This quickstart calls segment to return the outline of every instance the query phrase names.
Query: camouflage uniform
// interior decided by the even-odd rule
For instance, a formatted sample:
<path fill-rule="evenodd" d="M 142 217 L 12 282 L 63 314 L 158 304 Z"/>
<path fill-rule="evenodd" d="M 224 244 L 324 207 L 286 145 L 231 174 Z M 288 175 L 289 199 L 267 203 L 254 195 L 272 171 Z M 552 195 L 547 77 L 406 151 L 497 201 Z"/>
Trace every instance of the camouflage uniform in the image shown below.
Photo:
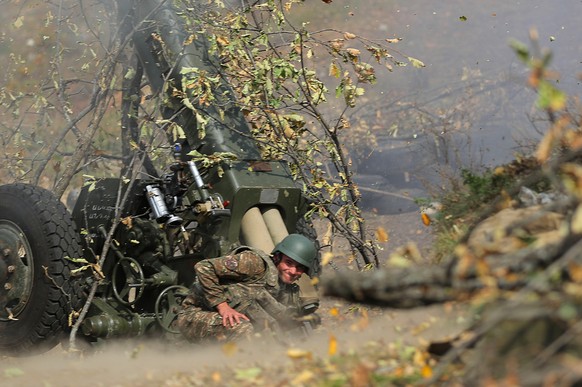
<path fill-rule="evenodd" d="M 195 265 L 197 279 L 189 294 L 182 304 L 182 310 L 178 313 L 177 326 L 183 335 L 190 341 L 199 341 L 213 339 L 230 341 L 249 336 L 256 330 L 268 329 L 275 330 L 280 328 L 279 322 L 291 318 L 299 306 L 299 288 L 296 284 L 287 285 L 279 282 L 278 271 L 270 256 L 255 250 L 244 251 L 223 257 L 203 260 Z M 225 301 L 234 309 L 246 315 L 252 322 L 241 320 L 241 323 L 233 327 L 223 327 L 222 318 L 216 310 L 216 306 Z"/>

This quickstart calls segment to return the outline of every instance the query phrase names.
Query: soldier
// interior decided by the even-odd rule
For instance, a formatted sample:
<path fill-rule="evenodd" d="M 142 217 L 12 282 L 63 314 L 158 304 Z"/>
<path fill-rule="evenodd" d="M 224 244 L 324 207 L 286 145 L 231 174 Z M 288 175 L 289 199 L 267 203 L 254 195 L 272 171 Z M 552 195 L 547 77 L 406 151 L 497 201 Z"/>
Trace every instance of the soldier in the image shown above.
<path fill-rule="evenodd" d="M 261 251 L 248 248 L 223 257 L 203 260 L 195 265 L 197 280 L 184 302 L 177 318 L 177 326 L 183 335 L 190 341 L 200 341 L 210 339 L 230 341 L 249 336 L 256 330 L 268 329 L 278 330 L 301 314 L 298 285 L 294 283 L 304 273 L 309 275 L 316 258 L 317 252 L 314 243 L 304 236 L 297 234 L 290 234 L 275 246 L 270 256 Z"/>

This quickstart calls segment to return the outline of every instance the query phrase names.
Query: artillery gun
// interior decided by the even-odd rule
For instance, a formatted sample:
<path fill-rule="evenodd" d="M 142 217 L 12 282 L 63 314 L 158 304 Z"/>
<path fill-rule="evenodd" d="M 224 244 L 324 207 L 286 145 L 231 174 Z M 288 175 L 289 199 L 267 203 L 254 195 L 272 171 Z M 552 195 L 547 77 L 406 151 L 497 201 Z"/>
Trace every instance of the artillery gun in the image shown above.
<path fill-rule="evenodd" d="M 185 106 L 181 100 L 172 96 L 171 89 L 181 84 L 184 69 L 199 69 L 211 74 L 218 74 L 219 62 L 208 54 L 207 41 L 201 36 L 191 41 L 183 28 L 184 22 L 172 3 L 161 0 L 119 0 L 120 20 L 130 25 L 133 46 L 152 90 L 157 93 L 167 93 L 163 110 L 164 118 L 182 127 L 187 138 L 172 143 L 173 161 L 165 174 L 143 174 L 134 179 L 103 178 L 83 187 L 71 213 L 47 190 L 32 185 L 14 184 L 0 186 L 0 350 L 11 355 L 45 350 L 55 345 L 70 328 L 74 311 L 78 312 L 88 298 L 88 291 L 94 283 L 95 294 L 89 297 L 88 312 L 80 325 L 79 336 L 92 341 L 116 337 L 132 337 L 178 333 L 172 327 L 181 300 L 194 280 L 193 265 L 200 260 L 224 255 L 238 246 L 250 246 L 268 252 L 290 232 L 299 232 L 315 239 L 313 230 L 304 219 L 308 204 L 285 161 L 264 160 L 225 81 L 215 92 L 218 103 L 212 106 Z M 300 286 L 304 293 L 304 311 L 307 315 L 317 309 L 317 296 L 307 278 Z M 232 160 L 202 165 L 190 156 L 194 151 L 203 156 L 229 155 Z M 203 111 L 208 120 L 205 126 L 205 136 L 201 137 L 193 108 Z"/>

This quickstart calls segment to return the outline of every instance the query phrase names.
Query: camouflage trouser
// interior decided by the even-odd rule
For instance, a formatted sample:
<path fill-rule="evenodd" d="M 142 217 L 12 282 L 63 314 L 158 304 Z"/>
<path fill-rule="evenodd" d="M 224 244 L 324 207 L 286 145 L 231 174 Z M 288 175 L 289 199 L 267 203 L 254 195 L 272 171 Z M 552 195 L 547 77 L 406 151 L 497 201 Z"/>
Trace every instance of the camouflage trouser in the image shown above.
<path fill-rule="evenodd" d="M 250 322 L 242 320 L 240 324 L 233 327 L 224 327 L 222 324 L 222 318 L 217 312 L 204 310 L 198 306 L 189 305 L 181 310 L 177 317 L 176 325 L 184 337 L 193 342 L 208 341 L 216 340 L 221 341 L 234 341 L 246 338 L 250 338 L 253 332 L 253 326 Z"/>

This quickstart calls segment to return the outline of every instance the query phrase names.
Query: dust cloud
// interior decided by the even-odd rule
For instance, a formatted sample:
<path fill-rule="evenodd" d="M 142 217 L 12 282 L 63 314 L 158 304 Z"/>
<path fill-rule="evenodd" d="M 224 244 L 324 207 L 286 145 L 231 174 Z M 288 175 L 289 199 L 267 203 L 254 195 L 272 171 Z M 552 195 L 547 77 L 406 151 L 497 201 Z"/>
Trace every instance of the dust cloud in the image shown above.
<path fill-rule="evenodd" d="M 461 309 L 442 306 L 436 306 L 404 311 L 371 308 L 369 317 L 364 323 L 360 314 L 351 312 L 355 306 L 340 303 L 331 299 L 326 299 L 322 327 L 306 337 L 280 340 L 263 336 L 249 342 L 240 343 L 232 347 L 216 344 L 202 345 L 164 342 L 144 339 L 124 341 L 113 339 L 80 355 L 67 353 L 60 346 L 47 353 L 32 357 L 0 359 L 0 373 L 3 386 L 78 386 L 158 386 L 179 375 L 206 374 L 227 369 L 246 369 L 252 367 L 269 368 L 282 366 L 291 361 L 286 352 L 292 348 L 311 352 L 314 358 L 326 358 L 331 334 L 337 341 L 339 353 L 348 353 L 370 343 L 382 343 L 399 342 L 415 345 L 424 342 L 451 337 L 461 331 L 467 324 Z M 332 317 L 327 311 L 332 307 L 340 310 L 340 315 Z"/>

